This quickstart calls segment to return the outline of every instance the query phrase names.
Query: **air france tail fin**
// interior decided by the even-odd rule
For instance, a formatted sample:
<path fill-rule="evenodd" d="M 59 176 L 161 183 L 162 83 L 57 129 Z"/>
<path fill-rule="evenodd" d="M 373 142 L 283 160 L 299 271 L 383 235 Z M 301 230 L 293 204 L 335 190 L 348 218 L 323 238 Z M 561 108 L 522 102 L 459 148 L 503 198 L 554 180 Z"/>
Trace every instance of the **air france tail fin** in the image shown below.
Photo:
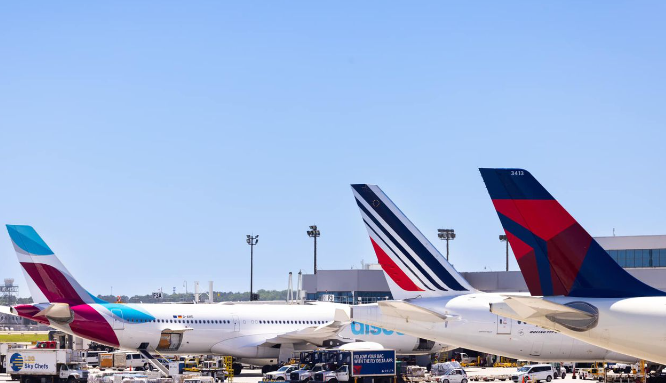
<path fill-rule="evenodd" d="M 72 276 L 48 246 L 31 226 L 17 225 L 6 225 L 20 264 L 22 266 L 34 303 L 66 303 L 71 306 L 86 303 L 96 303 L 98 299 L 89 294 Z"/>
<path fill-rule="evenodd" d="M 384 271 L 394 299 L 458 295 L 475 291 L 461 275 L 451 266 L 439 252 L 383 192 L 377 185 L 355 184 L 352 189 L 378 260 Z"/>
<path fill-rule="evenodd" d="M 609 298 L 666 295 L 665 293 L 645 284 L 632 276 L 619 266 L 610 256 L 528 171 L 521 169 L 482 169 L 480 171 L 500 220 L 531 294 L 541 296 L 605 297 Z"/>

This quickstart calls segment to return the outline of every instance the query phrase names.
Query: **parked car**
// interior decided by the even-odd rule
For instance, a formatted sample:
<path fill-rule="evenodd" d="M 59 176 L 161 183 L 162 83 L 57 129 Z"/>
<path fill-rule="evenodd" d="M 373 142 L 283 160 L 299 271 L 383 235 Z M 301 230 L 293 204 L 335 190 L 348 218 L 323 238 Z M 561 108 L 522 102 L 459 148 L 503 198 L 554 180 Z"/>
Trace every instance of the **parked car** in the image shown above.
<path fill-rule="evenodd" d="M 440 375 L 436 378 L 439 383 L 467 383 L 468 381 L 467 375 L 464 369 L 460 368 L 455 368 L 450 370 L 445 371 L 443 375 Z"/>
<path fill-rule="evenodd" d="M 551 382 L 555 374 L 553 367 L 549 364 L 537 364 L 535 365 L 528 365 L 518 368 L 516 373 L 512 374 L 511 378 L 514 383 L 522 383 L 523 377 L 532 382 L 537 382 L 542 381 Z"/>
<path fill-rule="evenodd" d="M 289 375 L 291 372 L 299 369 L 299 366 L 294 364 L 295 365 L 285 365 L 281 367 L 276 371 L 269 372 L 264 375 L 264 380 L 278 380 L 282 381 L 289 380 Z"/>

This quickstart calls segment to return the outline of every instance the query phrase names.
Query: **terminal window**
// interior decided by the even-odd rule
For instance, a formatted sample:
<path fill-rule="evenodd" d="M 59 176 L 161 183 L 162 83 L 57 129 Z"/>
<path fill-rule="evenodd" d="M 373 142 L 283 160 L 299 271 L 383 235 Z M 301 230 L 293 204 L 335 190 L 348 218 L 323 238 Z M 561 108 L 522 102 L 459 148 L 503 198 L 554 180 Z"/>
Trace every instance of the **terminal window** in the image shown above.
<path fill-rule="evenodd" d="M 622 267 L 627 268 L 661 267 L 666 267 L 666 249 L 629 249 L 625 250 L 608 250 L 609 255 Z"/>

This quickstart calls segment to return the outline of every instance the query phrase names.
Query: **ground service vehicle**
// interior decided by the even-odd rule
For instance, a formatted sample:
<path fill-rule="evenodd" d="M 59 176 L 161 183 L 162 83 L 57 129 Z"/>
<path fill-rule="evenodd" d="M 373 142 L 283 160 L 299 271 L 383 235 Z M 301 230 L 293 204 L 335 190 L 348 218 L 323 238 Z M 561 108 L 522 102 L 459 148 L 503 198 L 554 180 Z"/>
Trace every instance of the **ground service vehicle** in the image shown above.
<path fill-rule="evenodd" d="M 290 372 L 289 376 L 289 380 L 293 382 L 305 382 L 316 379 L 315 375 L 319 373 L 330 371 L 335 369 L 335 364 L 337 361 L 337 355 L 341 352 L 338 350 L 316 350 L 318 351 L 301 352 L 299 357 L 301 368 Z M 317 376 L 321 379 L 321 375 Z"/>
<path fill-rule="evenodd" d="M 536 382 L 542 381 L 551 382 L 554 376 L 554 370 L 552 365 L 548 364 L 538 364 L 536 365 L 528 365 L 518 368 L 516 373 L 512 374 L 511 378 L 514 383 L 522 383 L 524 378 L 529 381 Z"/>
<path fill-rule="evenodd" d="M 577 375 L 579 379 L 583 380 L 587 379 L 598 380 L 604 378 L 604 368 L 603 363 L 575 363 L 575 375 Z"/>
<path fill-rule="evenodd" d="M 360 350 L 358 351 L 345 351 L 340 353 L 338 357 L 338 363 L 340 366 L 336 371 L 336 378 L 328 381 L 332 383 L 358 381 L 362 382 L 366 379 L 375 383 L 387 383 L 392 382 L 396 375 L 396 355 L 395 350 L 380 350 L 374 351 Z"/>
<path fill-rule="evenodd" d="M 455 368 L 446 371 L 441 375 L 436 378 L 437 381 L 441 383 L 467 383 L 468 381 L 467 375 L 464 369 L 460 368 Z"/>
<path fill-rule="evenodd" d="M 88 372 L 79 368 L 83 361 L 72 350 L 56 349 L 10 349 L 8 353 L 7 363 L 6 367 L 13 381 L 14 380 L 19 380 L 23 383 L 38 383 L 42 378 L 48 381 L 73 383 L 80 382 L 86 382 L 88 377 Z"/>
<path fill-rule="evenodd" d="M 295 364 L 291 365 L 285 365 L 281 367 L 276 371 L 269 372 L 264 375 L 264 380 L 275 380 L 284 381 L 290 379 L 290 373 L 299 369 L 299 366 Z"/>
<path fill-rule="evenodd" d="M 566 376 L 566 369 L 562 363 L 550 363 L 553 367 L 554 373 L 553 378 L 557 379 L 558 378 L 564 379 Z"/>

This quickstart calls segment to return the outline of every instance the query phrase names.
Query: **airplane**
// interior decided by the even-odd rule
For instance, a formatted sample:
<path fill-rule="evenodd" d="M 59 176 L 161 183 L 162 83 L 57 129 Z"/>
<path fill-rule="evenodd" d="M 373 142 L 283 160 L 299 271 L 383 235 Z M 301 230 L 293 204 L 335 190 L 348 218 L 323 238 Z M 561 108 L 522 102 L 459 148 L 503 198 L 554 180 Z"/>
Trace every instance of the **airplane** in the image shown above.
<path fill-rule="evenodd" d="M 636 362 L 636 358 L 610 351 L 602 347 L 591 345 L 551 330 L 527 324 L 522 320 L 515 321 L 505 316 L 490 313 L 490 306 L 503 301 L 503 294 L 478 292 L 453 268 L 438 251 L 377 185 L 355 184 L 352 188 L 355 199 L 368 232 L 373 249 L 384 272 L 394 300 L 381 301 L 375 304 L 352 306 L 351 317 L 354 321 L 368 324 L 482 352 L 530 361 L 569 361 L 574 362 L 613 361 Z"/>
<path fill-rule="evenodd" d="M 314 302 L 301 305 L 275 304 L 131 304 L 106 302 L 91 294 L 78 283 L 36 231 L 31 226 L 7 225 L 7 229 L 25 276 L 33 301 L 38 303 L 4 307 L 1 311 L 33 320 L 73 335 L 113 347 L 142 352 L 153 364 L 152 353 L 171 354 L 213 354 L 234 356 L 242 362 L 253 364 L 285 362 L 297 351 L 311 350 L 317 347 L 347 344 L 347 348 L 382 347 L 377 341 L 388 343 L 400 354 L 422 354 L 436 352 L 448 346 L 375 328 L 356 334 L 354 324 L 349 324 L 349 305 L 324 302 Z M 240 373 L 241 363 L 235 363 L 236 374 Z M 358 339 L 369 341 L 350 344 Z M 264 366 L 263 370 L 267 370 L 272 366 Z"/>
<path fill-rule="evenodd" d="M 666 327 L 666 293 L 646 284 L 632 276 L 615 261 L 528 171 L 521 169 L 493 169 L 481 168 L 481 174 L 530 292 L 532 297 L 506 296 L 503 301 L 490 304 L 492 312 L 554 330 L 585 342 L 656 363 L 666 364 Z"/>

